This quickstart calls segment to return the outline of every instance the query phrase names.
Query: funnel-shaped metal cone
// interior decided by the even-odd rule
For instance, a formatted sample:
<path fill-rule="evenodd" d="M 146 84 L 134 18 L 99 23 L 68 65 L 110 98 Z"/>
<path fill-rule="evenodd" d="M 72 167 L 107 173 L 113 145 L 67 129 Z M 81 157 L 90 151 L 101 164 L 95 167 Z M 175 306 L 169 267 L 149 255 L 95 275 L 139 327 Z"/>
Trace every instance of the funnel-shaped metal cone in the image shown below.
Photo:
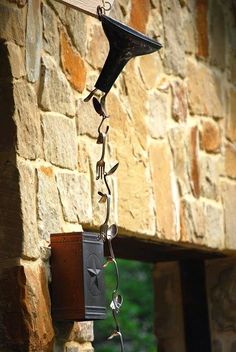
<path fill-rule="evenodd" d="M 156 41 L 151 39 L 147 37 L 143 34 L 111 18 L 104 15 L 101 15 L 100 17 L 104 31 L 108 39 L 110 46 L 110 50 L 107 58 L 103 68 L 99 77 L 95 85 L 95 87 L 103 92 L 108 93 L 117 78 L 124 67 L 131 58 L 152 53 L 161 49 L 162 45 Z"/>

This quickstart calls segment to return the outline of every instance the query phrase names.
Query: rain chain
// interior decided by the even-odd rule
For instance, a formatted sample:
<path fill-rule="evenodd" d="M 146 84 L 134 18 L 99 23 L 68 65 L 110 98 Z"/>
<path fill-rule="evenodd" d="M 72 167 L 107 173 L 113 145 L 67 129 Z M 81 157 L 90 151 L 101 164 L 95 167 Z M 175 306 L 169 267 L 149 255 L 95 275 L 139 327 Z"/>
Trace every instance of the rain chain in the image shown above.
<path fill-rule="evenodd" d="M 100 179 L 104 181 L 107 191 L 106 193 L 98 192 L 100 197 L 99 203 L 106 203 L 106 217 L 104 223 L 100 227 L 100 233 L 98 238 L 108 242 L 109 254 L 107 261 L 103 266 L 105 268 L 109 263 L 113 263 L 115 270 L 116 279 L 116 283 L 115 287 L 112 292 L 112 298 L 110 306 L 115 325 L 115 329 L 112 333 L 108 338 L 109 341 L 115 337 L 119 337 L 120 340 L 121 352 L 124 352 L 124 344 L 122 335 L 117 317 L 123 302 L 123 297 L 119 293 L 119 271 L 116 259 L 114 253 L 112 245 L 112 241 L 116 236 L 118 232 L 117 224 L 107 225 L 109 224 L 111 201 L 112 195 L 110 187 L 109 188 L 108 178 L 115 173 L 120 163 L 116 163 L 107 173 L 106 170 L 105 157 L 107 137 L 109 129 L 108 125 L 104 130 L 103 126 L 105 121 L 110 116 L 106 113 L 103 100 L 101 98 L 101 103 L 96 99 L 98 98 L 93 97 L 93 105 L 95 110 L 102 118 L 101 122 L 98 128 L 98 132 L 97 143 L 102 145 L 102 152 L 100 160 L 96 163 L 96 180 Z M 103 127 L 104 133 L 102 130 Z"/>

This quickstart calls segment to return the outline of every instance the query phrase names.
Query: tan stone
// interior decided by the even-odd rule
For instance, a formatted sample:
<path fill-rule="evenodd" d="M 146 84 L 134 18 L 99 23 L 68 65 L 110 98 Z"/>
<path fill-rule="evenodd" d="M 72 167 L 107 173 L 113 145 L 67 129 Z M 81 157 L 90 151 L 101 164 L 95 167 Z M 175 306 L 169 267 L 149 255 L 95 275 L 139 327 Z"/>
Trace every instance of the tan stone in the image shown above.
<path fill-rule="evenodd" d="M 205 231 L 206 245 L 211 248 L 221 249 L 223 248 L 225 243 L 224 224 L 224 213 L 222 205 L 214 202 L 206 202 L 208 201 L 204 202 L 204 213 L 205 227 Z"/>
<path fill-rule="evenodd" d="M 68 342 L 65 344 L 65 348 L 64 351 L 67 352 L 94 352 L 94 350 L 90 342 L 81 343 L 73 342 Z"/>
<path fill-rule="evenodd" d="M 93 27 L 93 31 L 91 41 L 90 39 L 89 46 L 88 59 L 92 66 L 97 69 L 98 68 L 102 68 L 105 62 L 109 49 L 109 45 L 104 33 L 100 25 L 98 27 L 98 25 Z"/>
<path fill-rule="evenodd" d="M 70 336 L 69 339 L 69 340 L 74 341 L 81 343 L 88 342 L 92 342 L 94 339 L 93 322 L 88 322 L 75 322 Z"/>
<path fill-rule="evenodd" d="M 79 53 L 72 46 L 68 36 L 67 35 L 64 31 L 61 31 L 60 37 L 61 51 L 61 58 L 62 66 L 63 70 L 72 86 L 78 91 L 82 93 L 85 87 L 86 75 L 86 70 L 84 62 Z"/>
<path fill-rule="evenodd" d="M 154 93 L 149 95 L 149 103 L 148 122 L 148 126 L 149 134 L 151 137 L 156 139 L 164 137 L 167 131 L 168 123 L 171 114 L 170 113 L 170 108 L 169 103 L 168 94 L 164 94 L 156 91 Z"/>
<path fill-rule="evenodd" d="M 50 235 L 54 233 L 59 233 L 62 231 L 61 220 L 61 212 L 60 201 L 57 188 L 55 177 L 52 169 L 50 168 L 41 167 L 37 172 L 38 180 L 37 206 L 38 208 L 38 227 L 42 242 L 42 244 L 44 240 L 46 246 L 50 241 Z"/>
<path fill-rule="evenodd" d="M 11 68 L 12 76 L 18 79 L 25 75 L 25 70 L 24 57 L 22 49 L 18 46 L 11 42 L 8 42 L 7 45 L 8 52 L 9 58 L 9 62 L 11 66 Z"/>
<path fill-rule="evenodd" d="M 131 12 L 129 25 L 139 31 L 145 33 L 146 29 L 146 26 L 148 19 L 150 8 L 150 4 L 149 0 L 144 0 L 141 2 L 135 1 L 137 0 L 132 0 L 132 3 Z"/>
<path fill-rule="evenodd" d="M 140 64 L 139 69 L 140 67 L 141 76 L 147 89 L 151 89 L 156 87 L 157 80 L 163 70 L 161 61 L 159 56 L 155 53 L 151 55 L 145 55 L 141 57 L 140 58 Z"/>
<path fill-rule="evenodd" d="M 227 143 L 225 147 L 225 169 L 226 175 L 232 178 L 236 178 L 236 146 L 232 144 L 228 143 Z"/>
<path fill-rule="evenodd" d="M 189 155 L 188 151 L 189 149 L 189 145 L 187 141 L 187 134 L 185 126 L 180 125 L 175 128 L 170 129 L 168 135 L 171 148 L 173 155 L 174 169 L 176 174 L 180 192 L 181 196 L 183 196 L 191 192 L 191 188 L 190 183 L 188 172 L 189 164 Z"/>
<path fill-rule="evenodd" d="M 57 66 L 55 61 L 47 56 L 43 56 L 42 73 L 42 90 L 40 99 L 40 103 L 43 110 L 49 111 L 53 111 L 61 113 L 70 116 L 75 116 L 75 100 L 72 89 L 69 84 L 65 77 L 58 66 Z"/>
<path fill-rule="evenodd" d="M 199 160 L 201 172 L 200 175 L 201 197 L 202 196 L 210 199 L 219 200 L 220 194 L 219 181 L 219 177 L 222 173 L 222 157 L 220 156 L 216 156 L 204 154 L 203 153 L 200 157 L 200 162 Z"/>
<path fill-rule="evenodd" d="M 77 140 L 75 122 L 71 119 L 62 115 L 55 113 L 42 113 L 42 123 L 44 134 L 44 151 L 47 162 L 48 161 L 56 165 L 74 170 L 77 166 Z"/>
<path fill-rule="evenodd" d="M 23 227 L 23 231 L 22 252 L 23 256 L 29 258 L 38 258 L 40 253 L 39 248 L 39 237 L 37 225 L 37 220 L 36 197 L 36 173 L 34 168 L 28 163 L 18 159 L 17 165 L 19 172 L 20 177 L 19 180 L 20 193 L 21 203 L 21 207 Z"/>
<path fill-rule="evenodd" d="M 222 80 L 212 70 L 208 69 L 205 65 L 201 63 L 197 63 L 191 59 L 188 63 L 188 89 L 189 105 L 190 109 L 193 114 L 210 116 L 220 118 L 224 117 L 225 113 L 224 109 L 223 100 Z"/>
<path fill-rule="evenodd" d="M 42 5 L 43 25 L 43 48 L 44 50 L 55 58 L 58 63 L 59 61 L 59 38 L 58 25 L 58 21 L 57 17 L 55 13 L 50 6 L 47 5 L 43 3 Z"/>
<path fill-rule="evenodd" d="M 1 284 L 0 301 L 2 316 L 4 320 L 4 332 L 0 338 L 0 345 L 2 350 L 5 350 L 6 345 L 13 350 L 17 347 L 18 350 L 37 351 L 51 351 L 52 347 L 54 334 L 52 324 L 50 310 L 50 301 L 46 278 L 45 270 L 43 266 L 36 264 L 13 267 L 5 270 L 1 276 Z"/>
<path fill-rule="evenodd" d="M 22 81 L 17 81 L 14 85 L 14 96 L 15 108 L 14 119 L 16 123 L 17 127 L 17 151 L 19 155 L 25 158 L 32 159 L 36 159 L 42 156 L 42 140 L 40 120 L 40 116 L 37 107 L 37 97 L 35 92 L 31 85 L 27 84 Z"/>
<path fill-rule="evenodd" d="M 185 47 L 185 52 L 188 53 L 192 53 L 194 54 L 196 50 L 196 37 L 195 18 L 195 9 L 191 9 L 191 5 L 189 3 L 187 7 L 182 8 L 183 26 L 183 32 Z M 188 0 L 186 1 L 189 2 Z"/>
<path fill-rule="evenodd" d="M 3 39 L 14 42 L 20 45 L 24 45 L 25 41 L 25 37 L 26 17 L 26 7 L 22 9 L 16 8 L 18 7 L 8 6 L 4 4 L 2 2 L 0 5 L 0 12 L 1 16 L 0 27 L 1 39 Z"/>
<path fill-rule="evenodd" d="M 189 155 L 190 161 L 189 165 L 190 171 L 190 182 L 193 194 L 196 198 L 199 198 L 200 194 L 200 178 L 199 157 L 199 134 L 198 127 L 194 126 L 190 128 L 189 133 Z"/>
<path fill-rule="evenodd" d="M 234 182 L 226 181 L 222 181 L 222 192 L 224 208 L 225 222 L 225 246 L 227 249 L 231 249 L 235 250 L 236 248 L 236 238 L 235 234 L 236 224 L 236 218 L 235 214 L 236 204 L 236 185 Z"/>
<path fill-rule="evenodd" d="M 173 118 L 177 121 L 186 121 L 187 117 L 188 108 L 187 97 L 187 91 L 185 83 L 182 81 L 174 81 L 171 83 L 172 91 L 172 112 Z"/>
<path fill-rule="evenodd" d="M 90 181 L 86 174 L 73 174 L 59 173 L 57 176 L 57 183 L 61 201 L 64 218 L 66 221 L 74 223 L 79 223 L 84 225 L 92 222 L 91 194 L 90 185 Z"/>
<path fill-rule="evenodd" d="M 204 119 L 202 122 L 200 134 L 201 140 L 201 148 L 206 151 L 209 152 L 218 152 L 220 148 L 221 143 L 221 139 L 220 130 L 218 125 L 214 120 L 210 119 Z"/>
<path fill-rule="evenodd" d="M 154 193 L 156 206 L 156 212 L 158 235 L 161 238 L 169 239 L 174 240 L 178 240 L 179 236 L 179 198 L 176 180 L 173 172 L 172 157 L 170 149 L 168 144 L 165 140 L 152 144 L 150 150 L 150 159 L 152 171 L 152 180 L 154 189 Z"/>
<path fill-rule="evenodd" d="M 87 24 L 87 20 L 88 16 L 85 14 L 71 7 L 66 6 L 66 15 L 62 17 L 62 21 L 66 20 L 66 26 L 68 29 L 68 33 L 69 33 L 72 40 L 73 45 L 74 45 L 81 55 L 83 58 L 85 55 L 88 39 Z"/>
<path fill-rule="evenodd" d="M 236 89 L 232 89 L 230 90 L 229 99 L 229 114 L 227 115 L 226 124 L 226 136 L 233 142 L 235 142 L 236 140 Z"/>
<path fill-rule="evenodd" d="M 197 0 L 196 3 L 196 20 L 197 40 L 197 55 L 200 57 L 207 58 L 208 56 L 208 45 L 209 47 L 208 38 L 208 1 L 206 0 Z"/>
<path fill-rule="evenodd" d="M 92 102 L 85 102 L 81 99 L 78 103 L 78 106 L 76 115 L 77 133 L 79 136 L 82 135 L 87 135 L 94 138 L 97 138 L 98 132 L 98 127 L 101 121 L 101 117 L 98 115 L 94 109 Z M 110 110 L 109 113 L 110 115 Z"/>

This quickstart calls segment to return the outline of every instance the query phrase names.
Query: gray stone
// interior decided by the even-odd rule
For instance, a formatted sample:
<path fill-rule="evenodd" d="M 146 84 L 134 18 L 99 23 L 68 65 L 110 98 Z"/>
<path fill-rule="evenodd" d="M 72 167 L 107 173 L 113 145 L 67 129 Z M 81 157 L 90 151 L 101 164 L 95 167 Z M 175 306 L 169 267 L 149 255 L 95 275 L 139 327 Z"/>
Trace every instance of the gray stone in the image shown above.
<path fill-rule="evenodd" d="M 10 62 L 12 75 L 14 78 L 18 79 L 25 75 L 25 65 L 24 61 L 23 50 L 18 46 L 11 42 L 9 42 L 5 45 L 7 45 L 9 62 Z"/>
<path fill-rule="evenodd" d="M 64 219 L 69 222 L 75 223 L 86 224 L 91 223 L 92 219 L 91 197 L 90 182 L 89 178 L 84 174 L 75 174 L 61 173 L 57 175 L 57 182 L 63 211 Z"/>
<path fill-rule="evenodd" d="M 73 116 L 75 115 L 75 99 L 71 88 L 60 68 L 56 65 L 55 61 L 45 55 L 43 58 L 42 75 L 42 89 L 40 102 L 43 109 L 48 111 L 52 111 L 59 112 L 66 115 Z"/>
<path fill-rule="evenodd" d="M 82 56 L 84 56 L 86 48 L 87 42 L 87 35 L 86 16 L 82 13 L 74 9 L 67 7 L 66 12 L 66 19 L 67 29 L 73 43 Z"/>
<path fill-rule="evenodd" d="M 48 2 L 54 10 L 55 12 L 59 17 L 64 24 L 65 22 L 66 12 L 67 6 L 64 4 L 58 2 L 54 0 L 48 0 Z"/>
<path fill-rule="evenodd" d="M 225 32 L 225 24 L 224 11 L 222 6 L 218 0 L 213 0 L 215 1 L 211 1 L 210 14 L 210 42 L 209 40 L 210 46 L 210 60 L 212 64 L 217 66 L 224 70 L 225 67 L 225 57 L 226 51 L 225 46 L 226 48 L 225 37 L 226 39 Z M 223 4 L 224 8 L 226 6 Z"/>
<path fill-rule="evenodd" d="M 62 230 L 61 219 L 62 221 L 60 202 L 55 177 L 52 168 L 45 167 L 41 167 L 37 172 L 38 180 L 38 192 L 37 196 L 38 214 L 38 227 L 42 242 L 41 243 L 45 243 L 45 247 L 50 241 L 50 234 L 56 233 L 60 233 Z"/>
<path fill-rule="evenodd" d="M 183 34 L 184 30 L 181 7 L 179 1 L 165 0 L 161 1 L 163 20 L 164 26 L 165 42 L 163 43 L 165 48 L 165 53 L 164 64 L 166 68 L 168 73 L 172 73 L 178 75 L 185 76 L 185 68 L 186 64 L 185 59 L 185 47 L 184 38 Z M 177 20 L 178 22 L 178 30 L 176 30 Z"/>
<path fill-rule="evenodd" d="M 16 123 L 17 127 L 17 151 L 19 155 L 25 158 L 32 159 L 36 159 L 42 156 L 42 138 L 41 131 L 40 116 L 37 107 L 37 97 L 34 90 L 32 86 L 22 81 L 17 81 L 14 85 L 14 92 L 15 110 L 14 119 Z"/>
<path fill-rule="evenodd" d="M 39 238 L 37 224 L 36 194 L 36 173 L 34 168 L 27 162 L 18 159 L 17 165 L 19 172 L 19 183 L 20 189 L 21 207 L 23 227 L 23 234 L 22 253 L 24 257 L 37 259 L 40 254 L 39 247 Z"/>
<path fill-rule="evenodd" d="M 42 42 L 42 29 L 41 6 L 41 0 L 28 1 L 27 23 L 26 34 L 26 65 L 27 77 L 30 82 L 35 82 L 38 80 L 40 73 L 40 69 Z"/>
<path fill-rule="evenodd" d="M 78 105 L 76 117 L 77 129 L 77 134 L 80 135 L 84 135 L 84 134 L 94 138 L 97 138 L 97 132 L 98 126 L 101 121 L 100 117 L 95 111 L 92 104 L 84 102 L 85 101 L 80 101 Z"/>
<path fill-rule="evenodd" d="M 24 45 L 25 41 L 25 37 L 26 17 L 26 6 L 24 9 L 20 9 L 14 6 L 8 6 L 1 4 L 0 5 L 0 12 L 1 16 L 0 25 L 0 38 L 14 42 L 20 45 Z"/>
<path fill-rule="evenodd" d="M 59 61 L 59 38 L 58 25 L 58 21 L 56 16 L 54 12 L 50 7 L 45 4 L 43 4 L 43 46 L 44 50 L 55 58 L 58 63 Z"/>
<path fill-rule="evenodd" d="M 203 153 L 200 157 L 200 166 L 201 170 L 200 177 L 201 195 L 206 198 L 217 200 L 219 200 L 219 178 L 222 166 L 222 162 L 221 156 L 215 156 L 204 154 Z"/>
<path fill-rule="evenodd" d="M 170 115 L 170 108 L 168 102 L 168 95 L 155 92 L 150 96 L 149 101 L 149 112 L 148 116 L 149 116 L 148 126 L 150 135 L 155 139 L 162 138 L 165 136 L 167 130 L 168 118 Z"/>
<path fill-rule="evenodd" d="M 206 202 L 208 201 L 204 202 L 204 213 L 205 227 L 205 231 L 206 245 L 209 247 L 213 248 L 222 249 L 224 246 L 225 239 L 224 234 L 224 213 L 223 208 L 220 203 L 212 202 Z"/>
<path fill-rule="evenodd" d="M 236 185 L 234 182 L 226 181 L 222 181 L 222 192 L 224 208 L 225 216 L 225 237 L 226 235 L 225 241 L 225 245 L 227 249 L 236 249 L 236 238 L 235 234 L 236 224 L 236 218 L 235 214 L 236 204 Z"/>
<path fill-rule="evenodd" d="M 77 139 L 75 121 L 71 119 L 60 114 L 54 113 L 42 113 L 42 123 L 44 135 L 44 139 L 43 143 L 46 160 L 58 166 L 73 169 L 77 168 Z"/>

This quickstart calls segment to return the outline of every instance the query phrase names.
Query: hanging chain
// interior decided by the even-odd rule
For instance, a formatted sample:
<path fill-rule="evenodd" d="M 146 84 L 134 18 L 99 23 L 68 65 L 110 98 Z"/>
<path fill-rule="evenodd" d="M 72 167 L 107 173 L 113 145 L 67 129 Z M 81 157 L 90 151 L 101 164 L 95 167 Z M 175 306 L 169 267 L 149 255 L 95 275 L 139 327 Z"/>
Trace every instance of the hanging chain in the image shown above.
<path fill-rule="evenodd" d="M 109 117 L 105 110 L 105 101 L 106 95 L 101 98 L 100 103 L 94 96 L 93 103 L 95 111 L 102 117 L 101 123 L 99 124 L 98 131 L 97 144 L 102 144 L 102 150 L 101 157 L 96 164 L 96 179 L 99 180 L 100 179 L 104 181 L 107 191 L 106 193 L 98 192 L 99 196 L 101 197 L 99 201 L 101 203 L 106 203 L 106 217 L 104 223 L 100 227 L 100 233 L 98 238 L 108 242 L 109 254 L 107 261 L 103 266 L 105 268 L 111 263 L 113 263 L 115 271 L 115 287 L 112 292 L 110 306 L 115 326 L 114 330 L 108 338 L 109 341 L 115 337 L 119 337 L 121 349 L 121 352 L 125 352 L 123 338 L 118 319 L 118 315 L 123 302 L 123 298 L 119 292 L 120 282 L 119 270 L 112 245 L 112 240 L 117 236 L 118 232 L 118 228 L 116 224 L 109 225 L 110 213 L 111 201 L 112 195 L 108 180 L 110 176 L 114 174 L 118 167 L 119 163 L 115 164 L 107 173 L 106 169 L 105 154 L 106 150 L 107 138 L 109 127 L 103 128 L 104 123 Z M 104 5 L 109 2 L 102 1 Z"/>

